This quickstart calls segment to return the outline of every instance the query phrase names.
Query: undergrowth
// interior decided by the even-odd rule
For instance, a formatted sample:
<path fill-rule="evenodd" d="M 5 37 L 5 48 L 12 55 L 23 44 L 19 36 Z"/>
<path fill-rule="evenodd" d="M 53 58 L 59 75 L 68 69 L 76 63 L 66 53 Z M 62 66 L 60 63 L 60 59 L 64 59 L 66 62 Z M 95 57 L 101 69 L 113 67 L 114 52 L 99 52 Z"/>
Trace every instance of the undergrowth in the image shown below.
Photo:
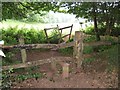
<path fill-rule="evenodd" d="M 11 27 L 7 29 L 9 30 L 2 29 L 2 39 L 5 41 L 5 45 L 10 45 L 19 44 L 18 39 L 21 34 L 23 34 L 25 39 L 25 44 L 41 43 L 45 43 L 47 42 L 46 40 L 45 33 L 42 31 L 32 29 L 28 30 L 24 28 L 20 30 L 19 31 L 16 26 L 16 28 L 11 28 Z M 108 65 L 108 69 L 110 72 L 113 68 L 117 68 L 118 64 L 118 45 L 114 44 L 115 45 L 107 46 L 85 46 L 83 51 L 83 55 L 84 54 L 99 53 L 99 57 L 104 59 L 107 60 L 109 67 Z M 23 69 L 19 69 L 12 71 L 13 70 L 9 70 L 5 72 L 3 72 L 2 79 L 2 87 L 7 88 L 8 88 L 12 85 L 12 81 L 10 80 L 16 80 L 21 81 L 25 80 L 29 78 L 37 78 L 35 79 L 42 77 L 42 74 L 40 73 L 33 73 L 31 72 L 37 69 L 37 67 L 33 67 L 28 69 L 28 74 L 23 74 L 16 76 L 18 77 L 10 76 L 15 72 L 22 72 L 25 70 Z M 3 58 L 2 64 L 4 65 L 8 65 L 20 63 L 20 62 L 21 61 L 17 60 L 12 61 L 12 60 L 14 56 L 17 51 L 18 50 L 12 50 L 14 51 L 8 50 L 4 50 L 5 54 L 6 54 L 6 58 Z M 64 55 L 67 55 L 72 56 L 73 52 L 73 47 L 70 47 L 66 48 L 57 50 Z M 57 33 L 54 32 L 50 35 L 53 37 L 50 42 L 53 43 L 58 43 L 58 40 L 59 36 L 55 35 L 59 33 Z M 94 57 L 90 58 L 88 58 L 84 59 L 83 63 L 90 63 L 95 61 L 97 59 Z M 84 42 L 91 42 L 96 40 L 96 39 L 94 35 L 92 35 L 84 40 Z M 113 39 L 109 37 L 108 39 L 107 37 L 107 41 L 113 42 Z M 46 51 L 49 49 L 38 49 L 42 51 Z M 73 41 L 73 37 L 72 39 L 67 42 Z M 14 62 L 17 61 L 19 62 Z"/>
<path fill-rule="evenodd" d="M 118 49 L 118 45 L 112 45 L 111 48 L 107 49 L 104 51 L 100 53 L 100 56 L 104 57 L 107 61 L 108 63 L 108 68 L 107 69 L 108 71 L 112 71 L 113 69 L 117 69 L 118 71 L 118 55 L 119 57 Z"/>
<path fill-rule="evenodd" d="M 35 66 L 37 67 L 32 67 L 25 69 L 24 68 L 16 69 L 13 70 L 12 68 L 8 70 L 2 72 L 2 83 L 1 88 L 4 90 L 8 90 L 12 87 L 10 86 L 14 86 L 12 85 L 16 82 L 21 82 L 28 79 L 33 78 L 35 78 L 37 81 L 38 78 L 42 78 L 44 75 L 41 73 L 34 72 L 34 74 L 32 71 L 37 69 L 39 67 Z M 18 75 L 16 74 L 18 71 Z"/>

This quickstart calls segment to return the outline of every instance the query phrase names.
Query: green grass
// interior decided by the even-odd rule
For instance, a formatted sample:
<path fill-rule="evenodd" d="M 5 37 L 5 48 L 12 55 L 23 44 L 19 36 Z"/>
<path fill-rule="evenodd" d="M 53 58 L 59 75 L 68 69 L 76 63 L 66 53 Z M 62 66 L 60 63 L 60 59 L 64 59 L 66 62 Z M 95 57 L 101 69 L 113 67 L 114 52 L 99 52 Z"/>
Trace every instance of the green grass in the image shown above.
<path fill-rule="evenodd" d="M 44 76 L 40 73 L 29 73 L 31 74 L 27 74 L 17 75 L 15 78 L 19 81 L 23 81 L 27 79 L 33 78 L 37 79 L 42 77 Z"/>
<path fill-rule="evenodd" d="M 91 46 L 85 46 L 83 52 L 83 54 L 89 54 L 94 52 L 93 49 L 93 47 Z"/>
<path fill-rule="evenodd" d="M 83 61 L 83 63 L 87 63 L 87 64 L 92 62 L 95 61 L 95 58 L 93 57 L 89 58 L 85 58 Z"/>
<path fill-rule="evenodd" d="M 112 69 L 116 68 L 117 70 L 118 66 L 118 55 L 119 57 L 118 49 L 118 45 L 112 45 L 111 48 L 108 49 L 100 53 L 100 55 L 107 59 L 109 67 L 108 65 L 109 70 L 110 69 Z"/>
<path fill-rule="evenodd" d="M 34 27 L 35 30 L 38 26 L 39 31 L 40 30 L 44 29 L 45 25 L 46 24 L 41 23 L 29 22 L 25 22 L 14 20 L 9 20 L 9 19 L 5 21 L 2 21 L 2 27 L 6 28 L 13 27 L 19 27 L 20 30 L 23 26 L 24 27 L 28 29 L 30 29 Z"/>
<path fill-rule="evenodd" d="M 73 47 L 67 47 L 69 48 L 59 49 L 59 52 L 63 55 L 73 55 Z"/>

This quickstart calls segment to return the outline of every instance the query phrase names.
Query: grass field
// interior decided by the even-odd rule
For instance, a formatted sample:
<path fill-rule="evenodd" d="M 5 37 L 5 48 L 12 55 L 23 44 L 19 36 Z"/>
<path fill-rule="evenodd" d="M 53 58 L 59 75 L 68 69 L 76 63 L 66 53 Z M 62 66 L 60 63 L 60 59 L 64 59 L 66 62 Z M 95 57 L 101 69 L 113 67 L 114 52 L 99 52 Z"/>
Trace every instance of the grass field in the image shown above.
<path fill-rule="evenodd" d="M 8 20 L 6 21 L 2 21 L 4 22 L 0 23 L 0 28 L 4 28 L 7 29 L 9 27 L 18 27 L 19 29 L 22 28 L 26 28 L 30 29 L 33 28 L 37 30 L 43 30 L 45 28 L 56 27 L 58 25 L 60 27 L 64 27 L 69 26 L 73 24 L 72 34 L 74 34 L 76 30 L 77 31 L 82 30 L 82 28 L 85 28 L 85 26 L 84 24 L 81 29 L 81 26 L 79 23 L 52 23 L 46 24 L 40 23 L 30 22 L 32 23 L 18 21 L 14 20 Z M 69 29 L 70 31 L 69 27 L 68 29 L 64 29 L 63 34 L 65 34 L 69 33 Z"/>

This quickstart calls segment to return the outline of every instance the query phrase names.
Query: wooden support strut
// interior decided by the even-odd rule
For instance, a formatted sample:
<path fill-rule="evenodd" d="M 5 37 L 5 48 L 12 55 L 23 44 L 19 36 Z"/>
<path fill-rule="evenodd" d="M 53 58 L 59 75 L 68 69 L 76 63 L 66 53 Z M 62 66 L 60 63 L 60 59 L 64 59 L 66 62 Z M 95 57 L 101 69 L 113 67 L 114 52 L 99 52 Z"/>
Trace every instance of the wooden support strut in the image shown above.
<path fill-rule="evenodd" d="M 11 68 L 15 69 L 20 68 L 22 68 L 29 67 L 42 65 L 46 63 L 50 63 L 53 62 L 54 59 L 56 62 L 56 63 L 64 61 L 70 61 L 73 59 L 69 57 L 50 57 L 52 58 L 45 59 L 34 61 L 22 63 L 14 65 L 4 66 L 2 66 L 2 70 L 7 70 Z"/>
<path fill-rule="evenodd" d="M 58 44 L 23 44 L 19 45 L 21 44 L 17 45 L 7 46 L 2 46 L 3 49 L 8 49 L 15 48 L 24 49 L 28 49 L 41 48 L 49 48 L 47 49 L 57 47 Z"/>
<path fill-rule="evenodd" d="M 20 50 L 21 52 L 22 61 L 24 64 L 27 60 L 27 58 L 26 49 L 22 49 Z M 19 41 L 20 45 L 23 44 L 24 44 L 24 39 L 23 34 L 21 37 L 20 35 Z"/>
<path fill-rule="evenodd" d="M 82 64 L 83 58 L 83 54 L 82 56 L 83 52 L 83 33 L 79 31 L 76 31 L 75 34 L 74 43 L 75 41 L 74 46 L 74 48 L 73 57 L 77 59 L 77 68 L 80 68 Z"/>

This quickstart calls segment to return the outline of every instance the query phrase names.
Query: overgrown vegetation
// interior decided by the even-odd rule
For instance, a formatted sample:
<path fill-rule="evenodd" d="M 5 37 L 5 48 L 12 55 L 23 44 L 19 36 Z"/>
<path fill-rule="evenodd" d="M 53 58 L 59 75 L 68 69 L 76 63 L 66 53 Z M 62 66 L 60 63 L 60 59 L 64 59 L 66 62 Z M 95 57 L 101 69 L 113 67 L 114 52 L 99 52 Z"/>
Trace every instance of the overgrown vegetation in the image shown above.
<path fill-rule="evenodd" d="M 113 26 L 115 27 L 111 29 L 110 35 L 112 36 L 116 36 L 116 37 L 120 35 L 120 25 L 115 25 L 117 26 Z M 83 32 L 87 34 L 94 35 L 95 35 L 94 28 L 94 26 L 89 26 L 88 28 L 87 26 Z M 105 25 L 100 25 L 102 24 L 98 25 L 99 35 L 106 35 L 106 31 L 107 27 L 106 29 Z"/>
<path fill-rule="evenodd" d="M 119 56 L 118 49 L 118 45 L 113 45 L 108 49 L 107 49 L 100 53 L 100 56 L 104 57 L 107 61 L 108 62 L 108 66 L 107 70 L 110 71 L 114 70 L 114 69 L 118 70 L 118 54 Z"/>
<path fill-rule="evenodd" d="M 56 2 L 19 2 L 21 3 L 15 2 L 5 2 L 1 3 L 2 9 L 2 18 L 0 21 L 8 19 L 16 19 L 21 21 L 34 22 L 47 22 L 48 19 L 42 18 L 40 17 L 42 16 L 51 10 L 52 11 L 57 12 L 55 11 L 60 11 L 61 7 L 65 7 L 67 11 L 64 12 L 68 13 L 71 13 L 75 15 L 79 18 L 79 17 L 83 17 L 90 20 L 94 22 L 94 26 L 87 27 L 84 31 L 86 34 L 90 34 L 91 36 L 85 39 L 84 42 L 99 41 L 100 39 L 100 35 L 104 35 L 119 36 L 120 34 L 120 8 L 119 10 L 120 3 L 119 1 L 109 2 L 105 2 L 101 1 L 103 2 Z M 25 40 L 25 44 L 45 43 L 47 42 L 46 40 L 45 33 L 41 30 L 36 30 L 32 28 L 30 30 L 26 28 L 19 29 L 16 27 L 14 28 L 10 27 L 7 30 L 3 28 L 0 30 L 0 34 L 2 31 L 2 38 L 5 42 L 5 45 L 10 45 L 19 44 L 18 40 L 21 35 L 23 35 Z M 111 46 L 98 46 L 94 47 L 89 46 L 84 48 L 83 54 L 86 54 L 97 53 L 99 57 L 100 58 L 105 61 L 106 60 L 107 60 L 108 66 L 108 70 L 110 71 L 116 67 L 118 66 L 118 46 L 110 36 L 106 36 L 108 37 L 104 39 L 107 41 L 113 42 Z M 17 81 L 15 80 L 21 81 L 25 80 L 29 78 L 37 78 L 35 79 L 42 77 L 41 73 L 31 73 L 37 68 L 35 67 L 28 69 L 27 74 L 16 75 L 18 76 L 16 77 L 13 76 L 13 73 L 22 70 L 23 73 L 24 69 L 18 69 L 14 71 L 14 70 L 10 68 L 10 70 L 6 71 L 3 72 L 2 79 L 2 86 L 5 90 L 10 88 L 12 84 L 12 82 Z M 14 55 L 19 51 L 15 50 L 4 50 L 5 54 L 6 54 L 6 58 L 3 58 L 3 65 L 7 65 L 19 63 L 20 62 L 15 62 L 16 60 L 12 61 Z M 72 47 L 69 48 L 62 49 L 58 50 L 65 55 L 70 55 L 74 52 Z M 60 37 L 55 35 L 59 33 L 57 32 L 53 32 L 50 36 L 54 37 L 49 41 L 52 43 L 58 43 L 58 39 Z M 95 57 L 85 59 L 83 63 L 90 63 L 95 61 L 96 59 Z M 50 21 L 54 21 L 53 17 L 51 17 Z M 57 23 L 57 18 L 56 21 Z"/>
<path fill-rule="evenodd" d="M 33 29 L 33 28 L 29 30 L 25 28 L 20 29 L 20 30 L 16 28 L 18 27 L 13 28 L 11 27 L 6 30 L 7 29 L 2 28 L 2 39 L 5 41 L 5 45 L 10 45 L 19 44 L 18 40 L 20 35 L 24 35 L 25 43 L 25 44 L 40 43 L 45 43 L 47 42 L 45 37 L 45 33 L 42 31 L 37 30 Z M 117 68 L 118 64 L 118 59 L 117 44 L 114 44 L 114 40 L 109 36 L 104 39 L 107 41 L 109 41 L 113 43 L 113 45 L 109 46 L 98 46 L 94 47 L 92 46 L 88 46 L 84 47 L 83 54 L 99 53 L 99 57 L 104 59 L 107 60 L 108 64 L 108 66 L 107 70 L 110 71 L 114 69 L 115 68 Z M 30 78 L 41 78 L 42 76 L 42 74 L 40 73 L 31 73 L 38 67 L 31 67 L 33 68 L 28 68 L 27 71 L 28 72 L 27 74 L 17 75 L 17 77 L 12 76 L 14 72 L 20 72 L 20 70 L 21 70 L 23 73 L 24 69 L 19 69 L 15 70 L 10 69 L 10 70 L 3 72 L 2 79 L 2 87 L 5 88 L 10 88 L 12 84 L 12 82 L 17 81 L 23 81 Z M 3 58 L 3 60 L 2 64 L 5 65 L 9 65 L 19 63 L 22 61 L 18 60 L 13 60 L 12 56 L 13 58 L 15 54 L 16 53 L 20 51 L 16 49 L 14 50 L 4 50 L 5 54 L 6 54 L 6 58 Z M 60 37 L 56 35 L 59 34 L 55 29 L 50 35 L 50 37 L 54 37 L 49 41 L 52 43 L 58 43 L 59 38 Z M 69 48 L 60 49 L 59 52 L 63 54 L 63 55 L 67 55 L 71 56 L 73 53 L 73 47 L 69 47 Z M 96 61 L 96 57 L 90 57 L 92 58 L 88 58 L 84 59 L 83 64 L 86 63 L 90 63 Z M 91 42 L 96 40 L 96 39 L 95 35 L 92 35 L 87 38 L 84 39 L 84 42 Z M 92 29 L 89 30 L 84 32 L 87 33 L 88 33 L 92 31 Z M 73 41 L 73 37 L 72 39 L 67 42 Z M 90 34 L 92 34 L 91 32 Z"/>
<path fill-rule="evenodd" d="M 63 55 L 67 55 L 71 56 L 73 53 L 73 47 L 67 47 L 69 48 L 59 49 L 60 54 L 61 52 L 62 54 Z"/>
<path fill-rule="evenodd" d="M 6 71 L 3 71 L 2 74 L 2 87 L 1 85 L 2 89 L 7 90 L 9 90 L 14 83 L 15 82 L 22 82 L 23 81 L 31 78 L 35 78 L 37 81 L 38 78 L 42 78 L 44 75 L 41 73 L 35 73 L 34 71 L 34 73 L 31 71 L 36 69 L 36 67 L 29 67 L 31 68 L 24 69 L 22 68 L 14 70 L 12 68 Z M 18 74 L 19 75 L 14 74 L 16 73 L 18 72 Z M 19 74 L 21 71 L 22 73 L 23 74 Z M 23 72 L 28 72 L 26 74 Z"/>

